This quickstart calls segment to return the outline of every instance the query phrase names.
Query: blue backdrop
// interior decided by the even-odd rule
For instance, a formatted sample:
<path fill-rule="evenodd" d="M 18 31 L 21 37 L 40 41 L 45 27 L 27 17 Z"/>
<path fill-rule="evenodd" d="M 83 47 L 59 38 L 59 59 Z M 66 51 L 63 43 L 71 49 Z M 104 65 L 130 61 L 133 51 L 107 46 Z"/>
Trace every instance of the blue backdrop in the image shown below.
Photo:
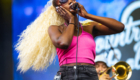
<path fill-rule="evenodd" d="M 110 41 L 115 49 L 114 49 L 116 54 L 117 54 L 118 59 L 121 60 L 125 61 L 130 64 L 131 68 L 132 66 L 133 74 L 130 80 L 140 80 L 139 76 L 140 72 L 140 15 L 139 17 L 140 11 L 140 1 L 138 0 L 77 0 L 77 2 L 78 2 L 85 6 L 85 9 L 91 14 L 104 17 L 108 17 L 113 18 L 124 23 L 126 27 L 125 26 L 125 30 L 121 33 L 113 35 L 97 37 L 95 41 L 97 46 L 96 49 L 97 55 L 101 54 L 106 56 L 108 63 L 109 66 L 114 65 L 117 61 L 113 56 L 113 51 L 108 49 L 110 49 L 110 47 L 108 43 L 107 43 L 109 39 Z M 13 0 L 12 12 L 13 26 L 12 25 L 13 33 L 13 47 L 16 43 L 19 37 L 18 36 L 30 23 L 36 19 L 41 12 L 44 6 L 47 2 L 49 0 Z M 58 59 L 56 55 L 56 62 L 51 65 L 47 70 L 43 71 L 33 72 L 35 71 L 29 70 L 23 74 L 18 71 L 16 71 L 17 67 L 18 60 L 17 59 L 18 53 L 14 50 L 14 46 L 13 48 L 13 52 L 14 70 L 14 80 L 53 80 L 54 75 L 55 75 L 59 68 Z M 80 21 L 86 20 L 85 19 L 80 17 Z"/>

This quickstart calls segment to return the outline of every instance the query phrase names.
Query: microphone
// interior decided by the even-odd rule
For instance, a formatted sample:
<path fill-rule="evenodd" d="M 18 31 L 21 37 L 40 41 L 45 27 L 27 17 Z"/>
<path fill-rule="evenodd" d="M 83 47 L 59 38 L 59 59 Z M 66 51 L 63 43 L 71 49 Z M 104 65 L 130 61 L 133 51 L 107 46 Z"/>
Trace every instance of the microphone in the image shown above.
<path fill-rule="evenodd" d="M 71 6 L 69 7 L 74 10 L 75 10 L 79 8 L 78 5 L 78 3 L 76 3 Z"/>

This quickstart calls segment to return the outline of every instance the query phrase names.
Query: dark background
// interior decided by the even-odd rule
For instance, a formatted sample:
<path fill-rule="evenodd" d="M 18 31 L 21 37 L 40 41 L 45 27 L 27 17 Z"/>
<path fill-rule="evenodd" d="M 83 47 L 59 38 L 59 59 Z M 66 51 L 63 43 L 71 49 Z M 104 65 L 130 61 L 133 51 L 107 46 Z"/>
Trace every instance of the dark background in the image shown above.
<path fill-rule="evenodd" d="M 13 80 L 13 66 L 12 51 L 12 22 L 11 17 L 12 19 L 11 14 L 11 7 L 12 1 L 10 0 L 0 0 L 0 80 Z"/>

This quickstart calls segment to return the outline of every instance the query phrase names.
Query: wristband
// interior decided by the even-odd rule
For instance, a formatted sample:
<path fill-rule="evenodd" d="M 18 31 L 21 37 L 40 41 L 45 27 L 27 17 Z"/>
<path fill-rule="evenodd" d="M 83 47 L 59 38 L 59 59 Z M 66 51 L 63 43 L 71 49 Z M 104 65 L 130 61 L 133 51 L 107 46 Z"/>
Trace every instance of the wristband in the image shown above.
<path fill-rule="evenodd" d="M 76 25 L 73 23 L 68 23 L 71 24 Z"/>

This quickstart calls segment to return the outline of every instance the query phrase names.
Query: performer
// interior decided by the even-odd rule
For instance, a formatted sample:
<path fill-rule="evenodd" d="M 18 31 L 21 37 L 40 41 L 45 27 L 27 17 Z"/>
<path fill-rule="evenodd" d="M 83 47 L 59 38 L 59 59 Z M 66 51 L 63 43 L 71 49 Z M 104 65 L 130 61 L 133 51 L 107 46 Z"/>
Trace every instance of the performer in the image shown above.
<path fill-rule="evenodd" d="M 109 75 L 109 73 L 110 73 L 111 69 L 110 70 L 106 71 L 109 67 L 107 66 L 107 60 L 104 55 L 99 55 L 99 56 L 96 56 L 96 58 L 95 58 L 95 67 L 98 75 L 98 74 L 99 80 L 112 80 Z M 102 72 L 104 72 L 103 74 Z M 102 73 L 102 74 L 101 73 Z"/>
<path fill-rule="evenodd" d="M 63 80 L 74 80 L 74 70 L 76 63 L 76 54 L 77 36 L 76 38 L 77 30 L 78 26 L 76 25 L 80 24 L 76 15 L 78 10 L 74 10 L 73 7 L 76 2 L 75 0 L 50 0 L 46 7 L 46 10 L 32 23 L 28 26 L 26 30 L 24 30 L 20 37 L 18 44 L 16 46 L 16 50 L 20 52 L 18 57 L 20 61 L 19 64 L 18 69 L 19 69 L 23 72 L 27 71 L 28 69 L 32 67 L 32 69 L 36 71 L 39 70 L 43 70 L 43 69 L 48 67 L 53 61 L 56 55 L 56 50 L 59 60 L 60 70 L 57 72 L 60 73 L 62 77 L 60 78 Z M 89 21 L 81 23 L 80 28 L 78 44 L 78 47 L 77 64 L 78 65 L 77 70 L 78 80 L 98 80 L 98 78 L 96 70 L 94 66 L 95 64 L 94 60 L 96 55 L 95 50 L 95 43 L 94 39 L 96 36 L 103 35 L 108 35 L 118 33 L 124 30 L 124 25 L 121 23 L 113 19 L 109 18 L 101 17 L 90 14 L 85 10 L 84 6 L 79 3 L 78 4 L 80 10 L 78 14 L 82 17 L 92 20 L 93 21 Z M 49 6 L 51 3 L 52 1 L 53 5 Z"/>

